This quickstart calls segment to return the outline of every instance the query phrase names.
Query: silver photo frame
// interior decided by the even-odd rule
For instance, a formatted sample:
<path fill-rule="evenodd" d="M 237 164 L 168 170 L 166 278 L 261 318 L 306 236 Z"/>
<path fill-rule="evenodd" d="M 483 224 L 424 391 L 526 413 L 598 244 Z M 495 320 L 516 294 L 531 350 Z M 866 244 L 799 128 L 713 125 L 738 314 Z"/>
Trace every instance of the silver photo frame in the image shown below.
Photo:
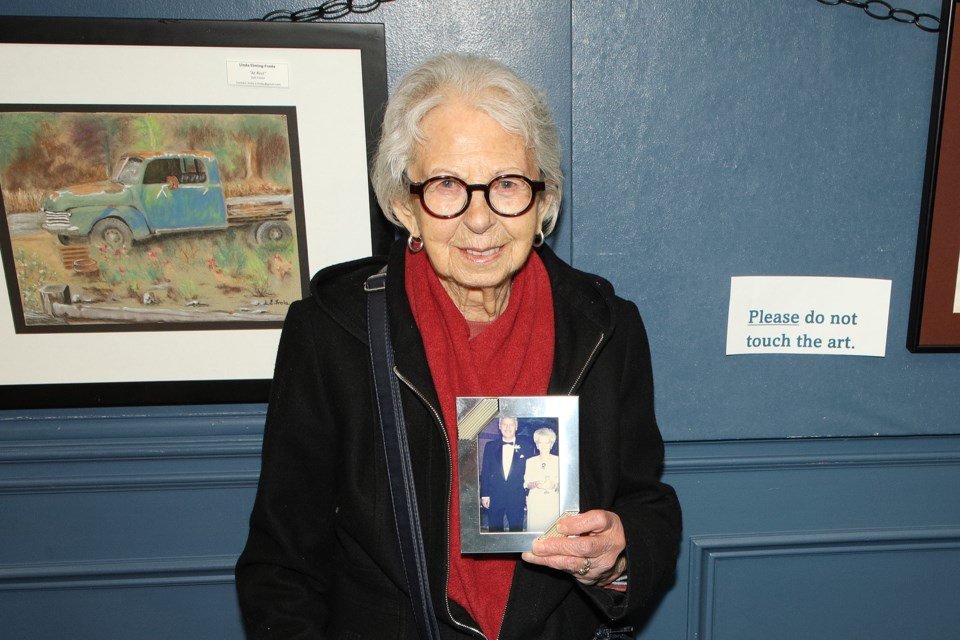
<path fill-rule="evenodd" d="M 457 397 L 461 553 L 467 554 L 521 552 L 529 550 L 534 540 L 549 533 L 559 517 L 579 511 L 579 399 L 575 396 L 516 396 L 512 397 Z"/>

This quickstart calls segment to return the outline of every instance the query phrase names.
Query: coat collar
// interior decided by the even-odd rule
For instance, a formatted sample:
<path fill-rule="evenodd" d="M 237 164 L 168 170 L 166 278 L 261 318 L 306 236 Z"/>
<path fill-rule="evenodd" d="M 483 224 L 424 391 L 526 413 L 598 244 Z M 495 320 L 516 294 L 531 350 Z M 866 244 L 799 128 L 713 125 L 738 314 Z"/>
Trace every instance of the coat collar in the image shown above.
<path fill-rule="evenodd" d="M 317 273 L 311 281 L 312 297 L 320 307 L 359 340 L 367 344 L 366 323 L 366 296 L 363 292 L 363 282 L 387 263 L 387 292 L 392 336 L 399 369 L 420 389 L 433 389 L 421 338 L 412 314 L 404 286 L 405 242 L 396 241 L 388 257 L 377 256 L 329 267 Z M 549 389 L 550 394 L 573 394 L 593 359 L 612 334 L 616 321 L 613 289 L 609 282 L 599 277 L 574 269 L 559 259 L 549 247 L 545 245 L 537 250 L 547 270 L 554 298 L 556 347 Z"/>
<path fill-rule="evenodd" d="M 613 333 L 615 322 L 615 309 L 613 288 L 607 281 L 599 277 L 574 269 L 558 258 L 550 248 L 545 245 L 538 250 L 549 275 L 554 301 L 555 329 L 555 347 L 554 362 L 548 393 L 555 395 L 573 395 L 596 356 Z"/>

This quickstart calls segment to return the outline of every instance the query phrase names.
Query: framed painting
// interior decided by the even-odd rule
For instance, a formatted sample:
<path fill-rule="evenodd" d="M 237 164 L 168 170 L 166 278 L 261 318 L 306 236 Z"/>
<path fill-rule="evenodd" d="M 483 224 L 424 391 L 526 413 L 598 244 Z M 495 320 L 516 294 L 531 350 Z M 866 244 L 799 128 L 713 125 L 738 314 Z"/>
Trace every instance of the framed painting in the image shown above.
<path fill-rule="evenodd" d="M 956 28 L 958 0 L 944 0 L 941 16 L 941 25 L 921 212 L 907 345 L 912 352 L 960 352 L 960 29 Z"/>
<path fill-rule="evenodd" d="M 576 396 L 531 396 L 527 397 L 457 397 L 459 483 L 461 552 L 471 554 L 527 551 L 537 537 L 553 534 L 555 522 L 565 515 L 579 511 L 579 404 Z"/>
<path fill-rule="evenodd" d="M 394 235 L 373 199 L 366 172 L 387 94 L 383 25 L 1 17 L 0 80 L 5 88 L 0 103 L 0 318 L 0 403 L 5 408 L 265 402 L 279 334 L 289 304 L 309 294 L 309 277 L 324 266 L 384 251 Z"/>

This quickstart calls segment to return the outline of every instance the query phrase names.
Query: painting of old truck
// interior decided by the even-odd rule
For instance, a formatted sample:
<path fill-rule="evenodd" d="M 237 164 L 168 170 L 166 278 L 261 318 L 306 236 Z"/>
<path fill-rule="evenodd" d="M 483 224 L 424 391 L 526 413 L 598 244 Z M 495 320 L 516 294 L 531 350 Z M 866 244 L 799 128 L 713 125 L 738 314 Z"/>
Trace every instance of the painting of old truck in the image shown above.
<path fill-rule="evenodd" d="M 0 251 L 16 332 L 123 331 L 278 327 L 289 304 L 305 294 L 308 272 L 294 109 L 290 108 L 81 107 L 48 109 L 6 104 L 0 112 Z"/>

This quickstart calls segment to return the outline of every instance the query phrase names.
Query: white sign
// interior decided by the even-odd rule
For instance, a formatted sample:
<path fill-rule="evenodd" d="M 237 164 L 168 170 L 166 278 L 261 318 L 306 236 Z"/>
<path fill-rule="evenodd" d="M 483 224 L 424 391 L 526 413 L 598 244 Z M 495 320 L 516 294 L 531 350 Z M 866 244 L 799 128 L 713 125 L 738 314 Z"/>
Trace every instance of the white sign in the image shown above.
<path fill-rule="evenodd" d="M 891 290 L 891 280 L 835 277 L 790 277 L 756 276 L 731 278 L 726 354 L 731 355 L 759 353 L 819 354 L 884 357 L 885 353 Z"/>
<path fill-rule="evenodd" d="M 239 86 L 254 86 L 278 88 L 289 88 L 289 78 L 288 65 L 284 63 L 267 62 L 227 61 L 227 77 L 228 85 Z"/>

